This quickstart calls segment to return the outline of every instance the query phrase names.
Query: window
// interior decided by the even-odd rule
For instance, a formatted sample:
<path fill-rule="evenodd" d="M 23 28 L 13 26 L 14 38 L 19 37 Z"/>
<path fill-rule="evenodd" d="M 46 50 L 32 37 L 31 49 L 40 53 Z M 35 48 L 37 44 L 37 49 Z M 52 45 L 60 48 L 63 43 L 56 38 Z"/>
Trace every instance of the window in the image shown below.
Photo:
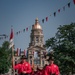
<path fill-rule="evenodd" d="M 38 36 L 37 38 L 36 36 L 36 42 L 40 41 L 39 40 Z"/>
<path fill-rule="evenodd" d="M 42 64 L 44 65 L 44 60 L 42 60 Z"/>
<path fill-rule="evenodd" d="M 30 60 L 32 57 L 33 56 L 30 56 Z"/>
<path fill-rule="evenodd" d="M 42 36 L 40 39 L 40 42 L 42 42 Z"/>
<path fill-rule="evenodd" d="M 32 60 L 30 60 L 30 64 L 32 64 Z"/>

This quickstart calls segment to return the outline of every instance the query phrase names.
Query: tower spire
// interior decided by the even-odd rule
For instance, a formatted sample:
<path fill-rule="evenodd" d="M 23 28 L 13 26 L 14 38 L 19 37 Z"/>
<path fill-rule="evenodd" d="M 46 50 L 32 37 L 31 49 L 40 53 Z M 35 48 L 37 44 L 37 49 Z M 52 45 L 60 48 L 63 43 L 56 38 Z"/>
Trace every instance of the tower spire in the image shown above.
<path fill-rule="evenodd" d="M 35 20 L 35 24 L 38 24 L 39 22 L 37 17 Z"/>

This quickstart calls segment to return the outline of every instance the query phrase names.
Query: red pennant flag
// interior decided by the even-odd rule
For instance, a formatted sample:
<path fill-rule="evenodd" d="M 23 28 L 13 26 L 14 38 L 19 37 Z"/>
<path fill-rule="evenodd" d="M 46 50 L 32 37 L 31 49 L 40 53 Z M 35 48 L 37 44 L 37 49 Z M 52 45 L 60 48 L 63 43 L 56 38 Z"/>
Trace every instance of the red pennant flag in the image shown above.
<path fill-rule="evenodd" d="M 13 39 L 13 29 L 11 29 L 10 40 Z"/>
<path fill-rule="evenodd" d="M 26 31 L 28 31 L 28 27 L 27 26 Z"/>
<path fill-rule="evenodd" d="M 73 1 L 75 5 L 75 0 L 73 0 Z"/>
<path fill-rule="evenodd" d="M 13 33 L 13 29 L 11 29 L 10 38 L 10 43 L 9 48 L 10 48 L 14 45 L 13 40 L 14 34 Z"/>
<path fill-rule="evenodd" d="M 46 17 L 46 21 L 48 21 L 48 17 Z"/>
<path fill-rule="evenodd" d="M 58 9 L 58 12 L 60 12 L 60 9 Z"/>

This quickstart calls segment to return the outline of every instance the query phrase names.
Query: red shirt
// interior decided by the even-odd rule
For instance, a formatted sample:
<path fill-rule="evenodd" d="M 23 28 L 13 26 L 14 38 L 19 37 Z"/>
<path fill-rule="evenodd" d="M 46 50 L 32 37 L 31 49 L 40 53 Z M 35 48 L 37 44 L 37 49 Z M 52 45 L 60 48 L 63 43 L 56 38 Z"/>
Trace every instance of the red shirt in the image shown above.
<path fill-rule="evenodd" d="M 40 70 L 39 74 L 37 75 L 43 75 L 43 70 Z"/>
<path fill-rule="evenodd" d="M 59 69 L 57 65 L 53 64 L 47 66 L 46 67 L 43 73 L 45 74 L 43 75 L 48 75 L 52 74 L 59 75 Z"/>
<path fill-rule="evenodd" d="M 23 72 L 24 71 L 26 71 L 26 73 L 31 73 L 32 69 L 31 71 L 31 67 L 29 63 L 27 62 L 23 62 L 25 63 L 15 65 L 14 68 L 15 69 L 17 69 L 19 74 Z"/>

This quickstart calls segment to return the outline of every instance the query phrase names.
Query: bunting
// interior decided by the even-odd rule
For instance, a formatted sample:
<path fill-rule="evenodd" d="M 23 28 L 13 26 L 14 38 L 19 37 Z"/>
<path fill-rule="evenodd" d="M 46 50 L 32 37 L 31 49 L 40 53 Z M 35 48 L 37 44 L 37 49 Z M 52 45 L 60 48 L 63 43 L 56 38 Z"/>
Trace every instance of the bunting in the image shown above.
<path fill-rule="evenodd" d="M 28 31 L 30 26 L 28 27 L 27 27 L 22 30 L 17 31 L 15 34 L 16 35 L 18 35 L 22 33 L 23 32 L 24 32 Z M 64 12 L 67 5 L 70 9 L 71 3 L 70 1 L 69 3 L 68 3 L 60 9 L 60 7 L 57 11 L 58 11 L 58 14 L 61 10 L 62 8 Z M 4 37 L 0 37 L 0 41 L 1 40 L 5 39 L 9 37 L 12 38 L 13 30 L 14 29 L 11 29 L 12 33 L 12 34 L 11 34 L 12 36 L 11 37 L 10 35 Z M 49 17 L 47 16 L 44 18 L 46 19 L 42 19 L 42 23 L 46 22 L 45 21 L 45 20 L 48 21 L 49 19 L 48 20 Z M 53 14 L 54 16 L 55 17 L 57 12 L 55 11 Z M 73 0 L 74 6 L 75 4 L 75 0 Z M 14 44 L 12 42 L 10 46 Z M 51 15 L 50 13 L 50 17 L 52 16 L 52 13 Z M 14 39 L 12 39 L 12 40 L 13 40 Z"/>

